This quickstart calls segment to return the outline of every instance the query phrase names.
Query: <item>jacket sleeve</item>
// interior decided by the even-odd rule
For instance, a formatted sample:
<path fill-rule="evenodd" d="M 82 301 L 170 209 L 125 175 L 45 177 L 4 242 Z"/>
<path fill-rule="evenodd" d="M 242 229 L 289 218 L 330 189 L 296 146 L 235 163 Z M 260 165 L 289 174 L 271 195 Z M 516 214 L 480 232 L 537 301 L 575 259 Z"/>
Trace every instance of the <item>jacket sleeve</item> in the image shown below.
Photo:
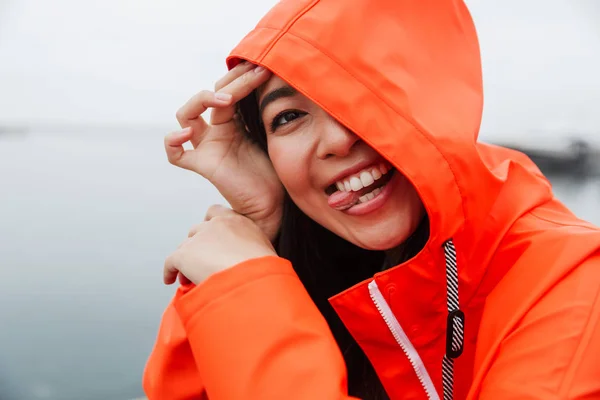
<path fill-rule="evenodd" d="M 190 291 L 176 298 L 173 303 L 182 324 L 195 364 L 198 381 L 202 376 L 202 385 L 211 400 L 270 400 L 349 399 L 347 392 L 346 370 L 343 358 L 325 320 L 314 304 L 287 260 L 273 256 L 250 260 L 214 275 Z"/>
<path fill-rule="evenodd" d="M 483 383 L 480 395 L 481 400 L 501 399 L 506 400 L 517 400 L 600 399 L 600 362 L 598 358 L 600 354 L 600 255 L 596 256 L 586 261 L 555 286 L 527 313 L 515 331 L 505 339 L 498 355 Z"/>
<path fill-rule="evenodd" d="M 145 368 L 142 385 L 148 400 L 207 400 L 203 384 L 197 371 L 185 330 L 173 303 L 191 288 L 183 286 L 177 290 L 174 299 L 164 312 L 156 342 Z"/>

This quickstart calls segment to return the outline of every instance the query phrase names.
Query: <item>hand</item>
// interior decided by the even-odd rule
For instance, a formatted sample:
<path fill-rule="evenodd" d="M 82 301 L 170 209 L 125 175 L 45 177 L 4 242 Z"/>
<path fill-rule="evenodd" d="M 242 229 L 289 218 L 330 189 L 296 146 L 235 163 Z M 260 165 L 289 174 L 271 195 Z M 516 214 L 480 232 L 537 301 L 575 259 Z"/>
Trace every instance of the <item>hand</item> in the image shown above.
<path fill-rule="evenodd" d="M 249 218 L 257 224 L 272 242 L 277 235 L 281 221 L 284 190 L 266 154 L 255 145 L 248 141 L 235 119 L 235 103 L 251 93 L 255 89 L 268 80 L 271 74 L 268 70 L 264 69 L 258 71 L 253 64 L 246 62 L 237 66 L 227 73 L 216 85 L 216 92 L 202 91 L 191 98 L 177 113 L 177 118 L 183 130 L 169 134 L 165 139 L 165 147 L 168 158 L 172 164 L 195 172 L 207 179 L 215 186 L 236 212 Z M 209 125 L 201 116 L 209 107 L 213 108 Z M 194 150 L 184 150 L 183 144 L 189 140 Z"/>
<path fill-rule="evenodd" d="M 191 282 L 198 284 L 214 273 L 218 272 L 250 259 L 273 255 L 277 255 L 269 239 L 254 222 L 230 209 L 220 206 L 212 206 L 208 211 L 205 218 L 205 222 L 195 226 L 188 234 L 188 239 L 181 244 L 177 250 L 166 259 L 164 267 L 164 284 L 170 284 L 174 283 L 179 273 L 181 283 Z"/>

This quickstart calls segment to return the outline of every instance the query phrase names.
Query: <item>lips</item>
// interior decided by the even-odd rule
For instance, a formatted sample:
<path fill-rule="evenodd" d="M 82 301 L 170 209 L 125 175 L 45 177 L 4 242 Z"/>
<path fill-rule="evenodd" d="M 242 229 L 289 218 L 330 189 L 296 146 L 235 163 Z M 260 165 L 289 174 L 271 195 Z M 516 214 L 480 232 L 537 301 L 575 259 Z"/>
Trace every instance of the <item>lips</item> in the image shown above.
<path fill-rule="evenodd" d="M 359 203 L 365 203 L 371 200 L 380 194 L 383 188 L 390 180 L 395 170 L 386 169 L 386 173 L 380 175 L 368 176 L 363 181 L 363 178 L 372 168 L 360 172 L 360 173 L 352 176 L 345 181 L 349 183 L 351 190 L 345 190 L 346 186 L 344 183 L 344 190 L 338 190 L 331 194 L 328 199 L 328 204 L 333 208 L 337 210 L 345 210 Z M 360 177 L 360 183 L 355 181 Z M 375 176 L 379 177 L 375 180 Z"/>

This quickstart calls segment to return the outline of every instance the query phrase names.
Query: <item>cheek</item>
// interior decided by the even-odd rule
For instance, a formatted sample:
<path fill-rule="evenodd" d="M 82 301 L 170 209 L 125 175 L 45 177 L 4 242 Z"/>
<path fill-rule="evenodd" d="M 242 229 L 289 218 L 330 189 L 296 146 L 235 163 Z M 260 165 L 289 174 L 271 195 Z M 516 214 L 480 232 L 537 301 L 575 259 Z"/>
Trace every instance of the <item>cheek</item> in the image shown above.
<path fill-rule="evenodd" d="M 274 137 L 268 139 L 268 145 L 269 157 L 280 180 L 290 195 L 294 198 L 298 197 L 300 194 L 305 193 L 311 188 L 310 175 L 310 152 L 306 145 L 291 135 L 289 136 Z"/>

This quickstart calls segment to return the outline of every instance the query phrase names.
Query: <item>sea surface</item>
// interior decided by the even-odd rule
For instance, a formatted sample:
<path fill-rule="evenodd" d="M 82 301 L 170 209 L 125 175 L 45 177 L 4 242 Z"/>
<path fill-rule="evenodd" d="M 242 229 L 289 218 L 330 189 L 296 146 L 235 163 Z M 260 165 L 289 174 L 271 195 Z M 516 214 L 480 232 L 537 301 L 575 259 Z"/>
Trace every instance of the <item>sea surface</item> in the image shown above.
<path fill-rule="evenodd" d="M 225 204 L 216 190 L 194 174 L 170 166 L 165 159 L 162 146 L 162 132 L 149 132 L 145 135 L 111 134 L 80 135 L 37 132 L 17 135 L 0 134 L 0 342 L 0 400 L 80 400 L 131 399 L 142 395 L 140 383 L 143 367 L 154 341 L 160 317 L 175 288 L 162 285 L 162 267 L 164 259 L 185 238 L 190 227 L 203 219 L 206 208 L 213 203 Z M 600 225 L 600 182 L 551 177 L 557 195 L 582 218 Z"/>

